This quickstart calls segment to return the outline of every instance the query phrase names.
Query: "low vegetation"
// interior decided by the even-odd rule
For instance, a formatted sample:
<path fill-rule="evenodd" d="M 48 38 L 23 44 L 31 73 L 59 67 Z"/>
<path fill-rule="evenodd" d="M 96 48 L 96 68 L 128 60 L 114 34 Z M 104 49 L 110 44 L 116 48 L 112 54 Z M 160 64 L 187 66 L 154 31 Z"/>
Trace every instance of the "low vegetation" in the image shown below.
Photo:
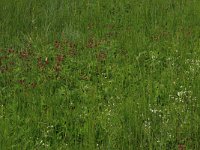
<path fill-rule="evenodd" d="M 0 0 L 0 7 L 0 142 L 0 149 L 74 149 L 87 150 L 91 149 L 110 150 L 122 149 L 127 150 L 145 150 L 149 149 L 170 150 L 200 149 L 200 75 L 200 22 L 199 1 L 193 0 L 103 0 L 99 1 L 85 0 L 59 0 L 48 0 L 44 1 L 33 0 L 29 1 L 23 0 Z"/>

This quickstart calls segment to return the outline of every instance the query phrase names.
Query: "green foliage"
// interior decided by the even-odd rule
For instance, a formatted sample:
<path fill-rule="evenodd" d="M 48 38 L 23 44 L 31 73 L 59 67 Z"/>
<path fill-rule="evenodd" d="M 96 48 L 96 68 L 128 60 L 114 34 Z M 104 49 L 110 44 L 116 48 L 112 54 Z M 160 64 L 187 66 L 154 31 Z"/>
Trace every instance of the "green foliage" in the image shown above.
<path fill-rule="evenodd" d="M 200 76 L 200 50 L 199 46 L 200 26 L 199 1 L 193 0 L 118 0 L 103 0 L 99 1 L 85 0 L 59 0 L 33 0 L 29 1 L 21 0 L 0 0 L 0 119 L 0 149 L 92 149 L 112 150 L 121 149 L 136 149 L 140 150 L 153 149 L 169 150 L 176 149 L 200 149 L 199 137 L 200 133 L 199 127 L 200 121 L 200 97 L 199 90 Z"/>

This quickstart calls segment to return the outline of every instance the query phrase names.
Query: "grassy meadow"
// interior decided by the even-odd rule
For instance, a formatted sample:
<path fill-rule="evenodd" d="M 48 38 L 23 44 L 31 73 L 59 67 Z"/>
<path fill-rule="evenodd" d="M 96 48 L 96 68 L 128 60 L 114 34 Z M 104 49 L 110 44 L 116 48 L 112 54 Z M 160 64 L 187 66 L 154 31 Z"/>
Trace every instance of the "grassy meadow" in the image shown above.
<path fill-rule="evenodd" d="M 93 0 L 0 0 L 0 150 L 9 150 L 31 149 L 38 150 L 42 149 L 57 150 L 200 150 L 200 1 L 196 0 Z"/>

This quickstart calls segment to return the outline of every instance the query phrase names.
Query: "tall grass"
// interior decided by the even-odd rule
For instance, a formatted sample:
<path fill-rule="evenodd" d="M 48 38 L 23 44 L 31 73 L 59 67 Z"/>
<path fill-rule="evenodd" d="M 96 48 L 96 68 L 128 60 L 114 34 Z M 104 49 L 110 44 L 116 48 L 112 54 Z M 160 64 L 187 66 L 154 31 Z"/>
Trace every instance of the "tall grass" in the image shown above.
<path fill-rule="evenodd" d="M 0 119 L 0 149 L 106 149 L 110 150 L 121 149 L 139 150 L 154 149 L 168 150 L 177 149 L 181 150 L 188 149 L 200 149 L 200 112 L 199 105 L 200 95 L 199 91 L 200 87 L 200 38 L 200 3 L 196 0 L 122 0 L 118 1 L 112 0 L 107 1 L 77 0 L 34 0 L 30 1 L 22 0 L 0 0 Z"/>

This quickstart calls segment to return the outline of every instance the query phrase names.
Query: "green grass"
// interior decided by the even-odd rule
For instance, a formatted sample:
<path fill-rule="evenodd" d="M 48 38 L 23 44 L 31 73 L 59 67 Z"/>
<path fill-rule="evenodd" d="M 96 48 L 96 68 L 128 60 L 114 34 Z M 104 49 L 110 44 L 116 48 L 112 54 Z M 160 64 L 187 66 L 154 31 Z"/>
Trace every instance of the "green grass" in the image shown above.
<path fill-rule="evenodd" d="M 187 150 L 200 150 L 200 75 L 200 1 L 194 0 L 104 0 L 95 1 L 91 0 L 33 0 L 29 1 L 23 0 L 0 0 L 0 149 L 34 149 L 93 150 L 97 149 L 106 150 L 158 150 Z"/>

